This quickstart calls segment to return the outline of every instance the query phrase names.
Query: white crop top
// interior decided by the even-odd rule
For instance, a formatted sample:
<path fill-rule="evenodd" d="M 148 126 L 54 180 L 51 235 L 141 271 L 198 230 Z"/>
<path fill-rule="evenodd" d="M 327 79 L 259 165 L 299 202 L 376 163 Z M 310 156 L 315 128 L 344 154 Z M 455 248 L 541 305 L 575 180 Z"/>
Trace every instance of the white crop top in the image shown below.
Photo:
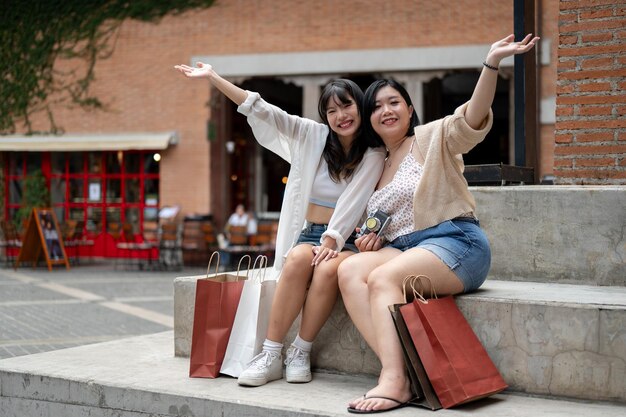
<path fill-rule="evenodd" d="M 318 166 L 310 195 L 309 202 L 318 205 L 334 209 L 339 198 L 347 187 L 348 183 L 345 179 L 342 178 L 339 183 L 333 181 L 330 176 L 326 160 L 322 157 Z"/>

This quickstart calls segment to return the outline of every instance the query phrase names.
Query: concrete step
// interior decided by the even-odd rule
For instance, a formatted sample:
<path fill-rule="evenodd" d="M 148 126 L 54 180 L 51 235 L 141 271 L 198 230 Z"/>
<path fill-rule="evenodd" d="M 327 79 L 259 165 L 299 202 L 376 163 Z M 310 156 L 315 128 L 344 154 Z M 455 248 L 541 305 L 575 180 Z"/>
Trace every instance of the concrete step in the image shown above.
<path fill-rule="evenodd" d="M 480 290 L 457 298 L 458 305 L 512 390 L 522 393 L 557 396 L 589 400 L 626 401 L 626 287 L 611 287 L 488 280 Z M 312 363 L 316 369 L 340 373 L 378 375 L 380 368 L 379 361 L 365 343 L 349 318 L 340 299 L 313 346 Z M 203 277 L 179 277 L 174 281 L 175 303 L 175 354 L 182 357 L 189 356 L 193 319 L 196 280 Z M 296 335 L 297 321 L 284 341 L 289 344 Z"/>
<path fill-rule="evenodd" d="M 307 417 L 316 416 L 347 416 L 346 405 L 348 401 L 361 395 L 376 383 L 374 378 L 365 376 L 352 376 L 317 373 L 310 384 L 289 384 L 281 380 L 256 388 L 240 388 L 232 378 L 202 379 L 188 378 L 188 359 L 173 357 L 171 350 L 173 333 L 166 332 L 157 334 L 8 359 L 0 361 L 0 416 L 5 417 L 140 417 L 191 416 L 215 417 L 246 416 Z M 626 414 L 626 407 L 622 404 L 593 402 L 577 402 L 502 394 L 454 409 L 437 411 L 440 416 L 540 417 L 544 416 L 583 417 L 620 417 Z M 412 407 L 394 411 L 393 416 L 431 416 L 433 411 Z"/>
<path fill-rule="evenodd" d="M 626 225 L 626 186 L 530 186 L 491 187 L 470 187 L 476 202 L 476 213 L 491 243 L 492 251 L 491 275 L 500 280 L 533 281 L 610 286 L 626 286 L 626 242 L 624 236 Z"/>

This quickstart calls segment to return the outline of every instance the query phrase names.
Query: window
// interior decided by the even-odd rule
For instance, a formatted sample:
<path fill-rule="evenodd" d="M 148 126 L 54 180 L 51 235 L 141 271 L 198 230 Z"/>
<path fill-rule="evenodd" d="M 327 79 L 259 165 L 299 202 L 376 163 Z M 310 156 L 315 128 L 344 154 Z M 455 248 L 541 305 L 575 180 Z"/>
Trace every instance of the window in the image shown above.
<path fill-rule="evenodd" d="M 95 236 L 107 230 L 108 223 L 131 223 L 136 233 L 143 233 L 143 222 L 154 222 L 157 218 L 159 199 L 159 164 L 152 151 L 108 151 L 106 152 L 11 152 L 6 154 L 8 163 L 5 169 L 5 187 L 8 191 L 4 197 L 9 219 L 14 217 L 22 202 L 24 180 L 27 175 L 37 169 L 42 170 L 49 182 L 51 204 L 61 222 L 68 219 L 84 222 L 88 234 Z"/>

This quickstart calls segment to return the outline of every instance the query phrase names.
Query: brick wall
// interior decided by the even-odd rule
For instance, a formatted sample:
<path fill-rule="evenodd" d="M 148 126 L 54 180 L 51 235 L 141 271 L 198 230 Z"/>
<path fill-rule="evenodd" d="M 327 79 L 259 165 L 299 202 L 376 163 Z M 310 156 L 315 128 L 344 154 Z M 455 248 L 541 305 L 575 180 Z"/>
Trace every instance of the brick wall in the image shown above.
<path fill-rule="evenodd" d="M 178 63 L 189 63 L 192 56 L 207 55 L 384 48 L 425 47 L 490 43 L 513 32 L 513 0 L 460 0 L 453 2 L 422 0 L 398 0 L 383 4 L 369 0 L 288 0 L 218 0 L 214 7 L 164 19 L 158 24 L 127 22 L 122 26 L 113 56 L 97 63 L 93 90 L 108 106 L 108 112 L 86 112 L 80 109 L 59 109 L 55 113 L 56 121 L 69 133 L 127 132 L 177 130 L 180 135 L 180 143 L 164 152 L 161 164 L 161 196 L 163 205 L 181 204 L 184 213 L 207 212 L 211 203 L 210 176 L 222 174 L 211 170 L 209 144 L 206 139 L 206 123 L 210 115 L 206 103 L 210 100 L 207 82 L 185 80 L 171 67 Z M 543 0 L 540 13 L 544 37 L 557 44 L 556 16 L 559 12 L 557 0 Z M 554 132 L 550 124 L 541 129 L 542 143 L 541 173 L 551 173 Z M 551 65 L 541 68 L 541 98 L 554 96 L 556 46 L 551 52 Z M 484 57 L 476 56 L 476 62 L 479 67 Z M 42 119 L 36 128 L 46 129 Z"/>
<path fill-rule="evenodd" d="M 163 205 L 180 204 L 184 213 L 206 213 L 211 205 L 210 176 L 222 174 L 211 171 L 209 143 L 206 139 L 206 124 L 210 115 L 206 103 L 210 100 L 208 84 L 197 80 L 186 80 L 171 67 L 179 63 L 189 63 L 192 56 L 205 55 L 401 47 L 436 46 L 490 43 L 512 31 L 513 19 L 512 3 L 498 0 L 458 0 L 451 8 L 447 2 L 420 0 L 397 0 L 384 5 L 368 0 L 323 0 L 312 2 L 308 0 L 218 0 L 212 8 L 168 17 L 157 24 L 128 22 L 123 25 L 112 57 L 98 62 L 93 90 L 107 105 L 108 112 L 88 112 L 75 108 L 70 109 L 58 108 L 55 112 L 56 122 L 69 133 L 156 131 L 177 130 L 181 141 L 163 153 L 160 190 Z M 35 120 L 35 128 L 46 129 L 45 119 Z M 482 62 L 483 57 L 476 57 L 477 66 Z"/>
<path fill-rule="evenodd" d="M 557 97 L 554 172 L 559 184 L 626 184 L 626 3 L 603 0 L 562 0 L 560 4 L 559 25 L 559 42 L 557 72 Z"/>

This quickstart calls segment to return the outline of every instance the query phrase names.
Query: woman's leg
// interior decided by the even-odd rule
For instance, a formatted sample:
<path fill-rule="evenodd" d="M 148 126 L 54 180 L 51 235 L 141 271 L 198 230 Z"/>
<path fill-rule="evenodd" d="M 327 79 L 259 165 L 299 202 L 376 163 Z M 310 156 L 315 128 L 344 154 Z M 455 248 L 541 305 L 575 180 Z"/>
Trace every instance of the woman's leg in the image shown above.
<path fill-rule="evenodd" d="M 315 266 L 312 279 L 305 299 L 298 336 L 293 342 L 287 351 L 285 378 L 288 383 L 306 383 L 312 380 L 310 361 L 310 355 L 312 343 L 328 318 L 336 302 L 338 290 L 337 279 L 337 266 L 354 252 L 346 251 L 341 253 L 335 258 L 322 262 Z"/>
<path fill-rule="evenodd" d="M 391 261 L 378 267 L 370 273 L 367 279 L 367 283 L 370 294 L 371 314 L 375 338 L 382 367 L 378 385 L 367 393 L 366 398 L 362 397 L 350 403 L 351 407 L 361 410 L 383 410 L 397 405 L 397 403 L 379 397 L 393 398 L 401 402 L 405 402 L 411 399 L 412 395 L 399 340 L 387 306 L 404 302 L 402 288 L 403 279 L 408 275 L 425 275 L 429 277 L 439 295 L 454 294 L 463 292 L 463 285 L 454 273 L 434 254 L 426 250 L 418 248 L 413 248 L 396 257 Z"/>
<path fill-rule="evenodd" d="M 342 251 L 337 257 L 327 261 L 323 261 L 314 268 L 312 280 L 307 293 L 302 312 L 299 334 L 302 339 L 312 342 L 315 338 L 329 317 L 336 302 L 338 290 L 337 277 L 337 270 L 340 263 L 355 253 L 350 251 Z"/>
<path fill-rule="evenodd" d="M 338 276 L 339 286 L 345 307 L 354 324 L 370 347 L 377 355 L 377 346 L 372 321 L 370 302 L 370 296 L 367 281 L 368 276 L 374 269 L 400 254 L 399 250 L 391 248 L 384 248 L 378 251 L 358 253 L 342 262 L 338 269 Z"/>
<path fill-rule="evenodd" d="M 287 332 L 303 306 L 307 288 L 313 271 L 311 264 L 313 257 L 312 246 L 308 244 L 301 244 L 291 249 L 283 268 L 281 276 L 278 282 L 271 309 L 266 340 L 263 345 L 263 351 L 253 359 L 245 370 L 239 376 L 237 384 L 247 386 L 259 386 L 283 377 L 281 352 L 282 344 Z"/>
<path fill-rule="evenodd" d="M 306 295 L 307 287 L 313 273 L 313 268 L 311 262 L 313 258 L 312 245 L 306 244 L 299 244 L 290 250 L 285 263 L 274 295 L 268 328 L 267 339 L 275 342 L 282 343 L 289 329 L 302 309 Z"/>

